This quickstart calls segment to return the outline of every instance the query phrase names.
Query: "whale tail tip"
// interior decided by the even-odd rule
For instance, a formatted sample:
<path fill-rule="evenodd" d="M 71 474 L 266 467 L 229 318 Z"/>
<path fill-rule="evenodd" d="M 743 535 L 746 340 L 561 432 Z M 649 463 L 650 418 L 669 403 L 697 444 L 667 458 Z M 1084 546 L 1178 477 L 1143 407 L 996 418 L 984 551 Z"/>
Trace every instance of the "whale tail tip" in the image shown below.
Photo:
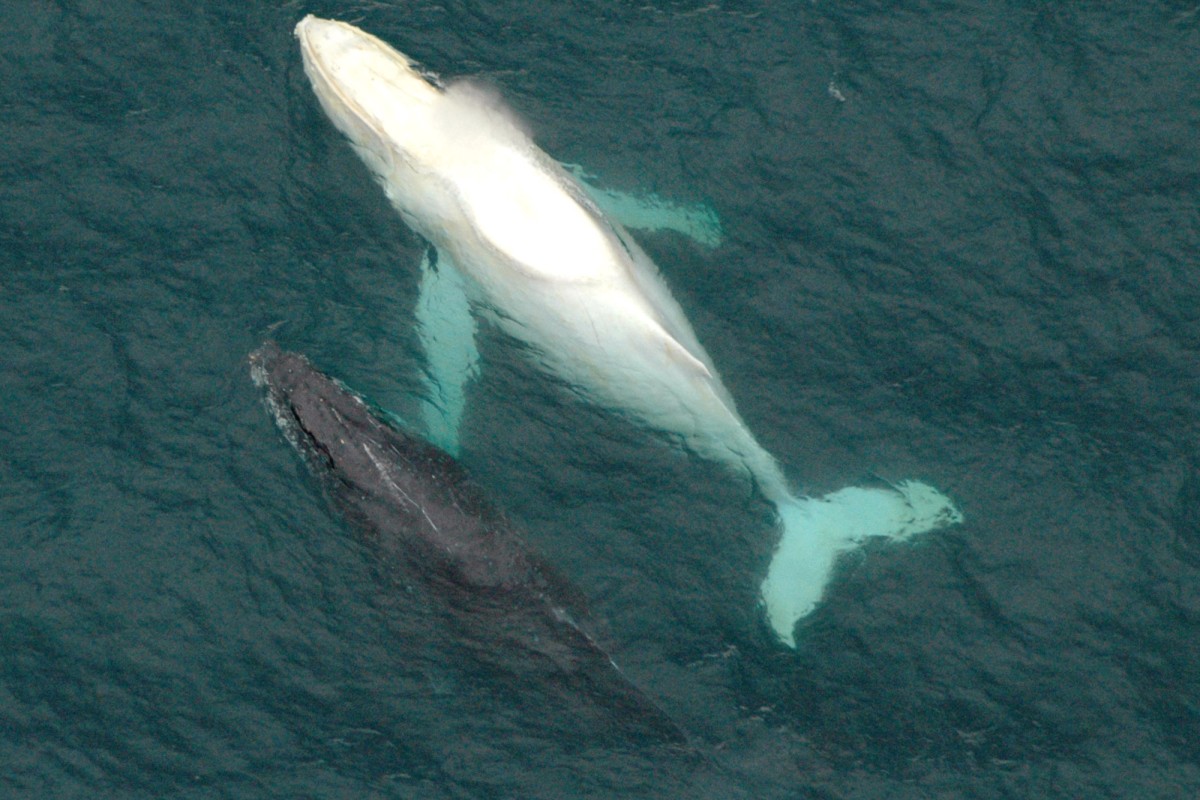
<path fill-rule="evenodd" d="M 837 556 L 873 536 L 903 541 L 915 535 L 961 522 L 962 514 L 951 500 L 932 486 L 915 481 L 904 481 L 890 488 L 849 487 L 819 498 L 789 498 L 777 504 L 782 530 L 782 535 L 760 590 L 767 619 L 777 637 L 789 647 L 795 647 L 794 628 L 799 619 L 811 612 L 819 601 L 830 578 Z"/>

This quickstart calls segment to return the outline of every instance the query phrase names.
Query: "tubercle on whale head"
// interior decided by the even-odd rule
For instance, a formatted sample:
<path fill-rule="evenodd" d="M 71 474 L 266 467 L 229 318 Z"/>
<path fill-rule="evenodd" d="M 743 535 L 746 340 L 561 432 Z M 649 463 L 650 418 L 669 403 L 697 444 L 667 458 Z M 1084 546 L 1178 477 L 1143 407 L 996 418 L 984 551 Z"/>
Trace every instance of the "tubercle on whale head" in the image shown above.
<path fill-rule="evenodd" d="M 460 466 L 448 454 L 413 433 L 393 415 L 376 408 L 339 381 L 322 373 L 304 356 L 282 350 L 269 340 L 249 356 L 251 378 L 265 391 L 268 408 L 289 442 L 306 457 L 319 476 L 333 480 L 336 485 L 349 489 L 356 502 L 372 499 L 391 505 L 421 507 L 423 503 L 454 506 L 455 514 L 484 514 L 473 494 L 457 492 L 460 484 L 469 482 Z M 436 474 L 439 480 L 431 480 L 429 474 Z"/>
<path fill-rule="evenodd" d="M 327 47 L 317 48 L 317 30 L 339 31 L 337 26 L 309 15 L 296 25 L 295 34 L 300 42 L 303 66 L 322 108 L 338 129 L 375 161 L 386 151 L 381 124 L 369 115 L 342 87 L 341 82 L 335 79 L 328 66 L 330 60 Z M 377 174 L 382 167 L 382 162 L 372 166 Z"/>
<path fill-rule="evenodd" d="M 299 42 L 305 72 L 322 107 L 337 129 L 348 137 L 376 174 L 386 174 L 397 154 L 395 145 L 425 128 L 425 116 L 441 94 L 430 75 L 419 70 L 409 58 L 378 38 L 345 23 L 307 15 L 295 26 L 295 34 Z M 406 148 L 400 147 L 401 156 Z"/>
<path fill-rule="evenodd" d="M 331 407 L 361 405 L 362 401 L 321 373 L 304 356 L 281 350 L 275 342 L 269 341 L 249 355 L 251 374 L 255 383 L 266 390 L 272 399 L 281 404 L 293 404 L 298 398 L 311 397 L 324 399 Z M 347 403 L 342 397 L 352 402 Z"/>
<path fill-rule="evenodd" d="M 281 350 L 275 342 L 268 341 L 250 355 L 251 376 L 255 383 L 266 390 L 266 401 L 277 424 L 291 444 L 307 457 L 313 459 L 348 483 L 354 482 L 355 475 L 371 474 L 376 468 L 371 462 L 370 453 L 354 446 L 359 431 L 380 426 L 359 397 L 319 371 L 303 356 Z"/>

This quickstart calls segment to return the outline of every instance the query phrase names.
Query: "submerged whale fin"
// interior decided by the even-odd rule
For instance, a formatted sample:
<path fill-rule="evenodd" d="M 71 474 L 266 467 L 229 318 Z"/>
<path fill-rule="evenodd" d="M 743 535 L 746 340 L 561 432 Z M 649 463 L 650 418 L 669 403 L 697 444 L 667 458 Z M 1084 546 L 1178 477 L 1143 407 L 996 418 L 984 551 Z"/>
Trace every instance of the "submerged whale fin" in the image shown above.
<path fill-rule="evenodd" d="M 671 230 L 680 233 L 709 248 L 716 248 L 724 237 L 716 211 L 706 204 L 681 205 L 652 194 L 636 195 L 599 187 L 596 182 L 597 176 L 588 172 L 579 164 L 563 163 L 562 167 L 578 181 L 603 212 L 629 228 L 648 231 Z"/>
<path fill-rule="evenodd" d="M 870 537 L 882 537 L 896 541 L 963 521 L 961 513 L 950 499 L 928 484 L 906 480 L 890 488 L 848 487 L 819 498 L 789 498 L 777 503 L 783 533 L 760 589 L 767 620 L 778 638 L 788 646 L 795 647 L 794 628 L 798 620 L 812 611 L 821 598 L 831 576 L 836 557 Z"/>
<path fill-rule="evenodd" d="M 465 406 L 465 388 L 468 381 L 478 373 L 479 356 L 475 342 L 476 325 L 471 312 L 462 275 L 446 255 L 430 248 L 423 256 L 421 262 L 420 294 L 416 308 L 417 329 L 426 357 L 424 377 L 426 395 L 421 405 L 427 438 L 437 446 L 453 455 L 457 455 L 460 447 L 459 430 Z"/>

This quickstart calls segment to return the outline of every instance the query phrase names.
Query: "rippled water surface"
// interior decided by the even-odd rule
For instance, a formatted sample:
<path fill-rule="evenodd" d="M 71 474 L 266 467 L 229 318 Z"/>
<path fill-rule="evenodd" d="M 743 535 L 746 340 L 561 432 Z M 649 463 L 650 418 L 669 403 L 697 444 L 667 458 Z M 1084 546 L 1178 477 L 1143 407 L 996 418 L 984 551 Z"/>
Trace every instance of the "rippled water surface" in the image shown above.
<path fill-rule="evenodd" d="M 29 0 L 0 7 L 0 795 L 17 798 L 606 798 L 1190 798 L 1200 793 L 1200 151 L 1200 13 L 1188 4 L 899 3 L 156 3 Z M 697 757 L 610 740 L 463 658 L 435 598 L 389 582 L 272 425 L 244 358 L 269 334 L 400 416 L 417 413 L 423 362 L 412 324 L 422 243 L 406 228 L 311 97 L 290 29 L 305 12 L 356 22 L 445 76 L 475 75 L 498 88 L 554 157 L 584 165 L 611 187 L 712 204 L 726 237 L 713 251 L 670 233 L 642 236 L 752 427 L 798 485 L 817 493 L 872 479 L 924 478 L 957 498 L 967 522 L 904 546 L 872 545 L 844 560 L 823 606 L 801 626 L 795 653 L 771 643 L 753 603 L 774 533 L 769 507 L 723 471 L 574 396 L 532 368 L 516 346 L 485 328 L 463 436 L 465 465 L 528 531 L 528 538 L 587 594 L 626 673 L 692 736 Z"/>

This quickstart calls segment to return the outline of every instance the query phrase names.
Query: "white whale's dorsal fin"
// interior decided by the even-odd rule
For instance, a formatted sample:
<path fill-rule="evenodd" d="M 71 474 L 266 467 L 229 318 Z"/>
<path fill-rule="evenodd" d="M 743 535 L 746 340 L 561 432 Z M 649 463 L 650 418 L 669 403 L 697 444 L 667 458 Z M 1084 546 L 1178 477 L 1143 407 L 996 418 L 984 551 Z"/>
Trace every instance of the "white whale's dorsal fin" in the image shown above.
<path fill-rule="evenodd" d="M 697 364 L 711 381 L 712 387 L 731 412 L 736 413 L 734 401 L 720 381 L 717 371 L 711 359 L 698 340 L 690 323 L 679 304 L 671 294 L 654 263 L 633 239 L 615 221 L 605 220 L 618 244 L 629 256 L 630 277 L 639 290 L 640 297 L 648 306 L 653 317 L 666 335 Z"/>
<path fill-rule="evenodd" d="M 654 324 L 653 327 L 658 334 L 665 351 L 672 360 L 681 365 L 690 368 L 707 380 L 714 380 L 714 374 L 708 365 L 694 354 L 682 343 L 659 324 Z"/>

